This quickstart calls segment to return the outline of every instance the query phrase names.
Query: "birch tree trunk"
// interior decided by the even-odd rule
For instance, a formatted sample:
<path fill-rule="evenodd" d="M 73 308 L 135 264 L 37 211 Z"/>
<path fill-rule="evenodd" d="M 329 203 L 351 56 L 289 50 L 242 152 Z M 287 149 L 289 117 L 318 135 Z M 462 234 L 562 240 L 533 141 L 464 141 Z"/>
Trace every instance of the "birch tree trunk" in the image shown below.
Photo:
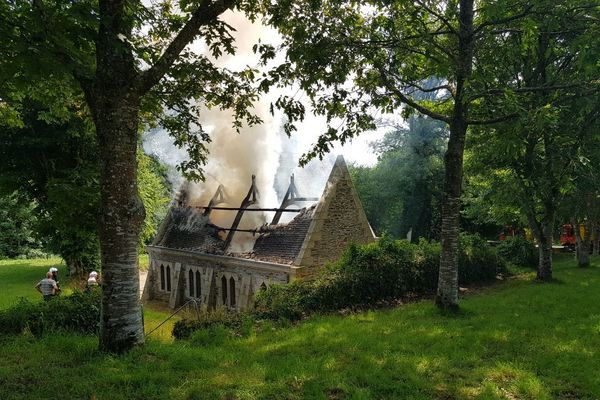
<path fill-rule="evenodd" d="M 540 280 L 547 281 L 552 279 L 552 246 L 553 240 L 554 210 L 550 205 L 550 203 L 545 203 L 544 216 L 540 222 L 537 218 L 534 211 L 535 206 L 531 204 L 527 209 L 527 214 L 528 222 L 538 246 L 538 252 L 539 256 L 538 261 L 537 279 Z"/>
<path fill-rule="evenodd" d="M 137 74 L 131 48 L 126 38 L 130 36 L 133 22 L 124 10 L 125 2 L 105 0 L 99 2 L 101 19 L 96 47 L 97 63 L 95 85 L 87 97 L 93 112 L 102 163 L 101 180 L 101 208 L 100 234 L 102 269 L 102 302 L 99 344 L 101 350 L 120 353 L 144 342 L 142 310 L 139 298 L 139 282 L 137 245 L 145 214 L 143 204 L 138 194 L 137 181 L 137 164 L 139 96 L 133 86 Z"/>
<path fill-rule="evenodd" d="M 454 310 L 458 309 L 458 271 L 459 251 L 458 246 L 460 223 L 460 201 L 463 172 L 463 158 L 466 134 L 467 130 L 468 104 L 465 100 L 465 86 L 471 74 L 473 59 L 473 0 L 461 0 L 459 16 L 459 44 L 456 68 L 456 87 L 453 112 L 450 124 L 450 134 L 447 151 L 444 160 L 445 171 L 442 204 L 441 242 L 441 253 L 436 303 L 440 308 Z"/>
<path fill-rule="evenodd" d="M 445 176 L 442 206 L 441 241 L 441 253 L 436 304 L 442 309 L 458 309 L 458 269 L 459 255 L 460 203 L 463 157 L 466 132 L 466 126 L 454 122 L 450 128 L 450 138 L 444 160 L 445 168 Z"/>
<path fill-rule="evenodd" d="M 100 337 L 100 348 L 105 351 L 122 352 L 144 342 L 141 305 L 139 298 L 138 247 L 138 240 L 145 213 L 137 188 L 137 166 L 136 162 L 137 140 L 137 99 L 126 99 L 105 108 L 102 115 L 97 122 L 97 130 L 102 142 L 101 148 L 102 166 L 101 202 L 103 209 L 100 233 L 102 262 L 102 299 Z"/>

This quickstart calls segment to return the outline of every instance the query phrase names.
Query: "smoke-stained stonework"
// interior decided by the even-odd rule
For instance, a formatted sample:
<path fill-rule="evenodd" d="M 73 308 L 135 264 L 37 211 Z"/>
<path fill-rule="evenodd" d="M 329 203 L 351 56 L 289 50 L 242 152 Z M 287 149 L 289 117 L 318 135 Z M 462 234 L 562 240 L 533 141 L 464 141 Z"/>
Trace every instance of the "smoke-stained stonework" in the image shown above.
<path fill-rule="evenodd" d="M 163 301 L 176 308 L 192 297 L 209 309 L 221 306 L 238 311 L 251 307 L 254 294 L 273 284 L 285 284 L 311 275 L 325 264 L 338 258 L 349 243 L 368 243 L 375 239 L 343 159 L 340 155 L 334 165 L 321 197 L 316 203 L 304 208 L 289 223 L 256 227 L 257 236 L 251 251 L 243 253 L 231 253 L 226 247 L 226 231 L 212 223 L 206 209 L 191 207 L 185 203 L 185 192 L 173 205 L 161 227 L 153 244 L 148 247 L 150 266 L 143 298 Z"/>

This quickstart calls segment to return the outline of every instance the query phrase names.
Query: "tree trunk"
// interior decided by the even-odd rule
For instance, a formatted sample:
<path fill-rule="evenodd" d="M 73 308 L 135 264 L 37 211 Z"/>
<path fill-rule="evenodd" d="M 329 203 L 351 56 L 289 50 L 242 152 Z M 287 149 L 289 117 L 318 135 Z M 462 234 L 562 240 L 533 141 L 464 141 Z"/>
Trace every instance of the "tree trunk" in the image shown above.
<path fill-rule="evenodd" d="M 539 262 L 537 275 L 537 279 L 547 281 L 552 279 L 552 244 L 553 240 L 552 235 L 552 224 L 544 223 L 542 229 L 543 231 L 541 236 L 539 239 Z"/>
<path fill-rule="evenodd" d="M 540 222 L 536 217 L 535 211 L 535 205 L 531 204 L 527 207 L 526 212 L 529 224 L 535 238 L 538 244 L 538 251 L 539 257 L 538 264 L 537 279 L 546 281 L 552 279 L 552 246 L 553 240 L 554 208 L 550 202 L 546 202 L 544 206 L 544 216 Z M 528 193 L 527 188 L 525 192 Z"/>
<path fill-rule="evenodd" d="M 592 224 L 591 234 L 593 235 L 592 238 L 593 242 L 592 254 L 593 256 L 597 256 L 600 254 L 599 250 L 600 242 L 600 229 L 599 224 L 596 222 Z"/>
<path fill-rule="evenodd" d="M 134 57 L 128 39 L 131 35 L 133 21 L 125 10 L 125 2 L 101 0 L 99 4 L 101 18 L 96 46 L 97 64 L 95 83 L 87 98 L 93 112 L 102 163 L 100 240 L 102 268 L 102 301 L 99 345 L 101 350 L 120 353 L 144 342 L 142 307 L 139 298 L 138 241 L 145 214 L 143 204 L 138 194 L 137 175 L 138 118 L 140 101 L 135 85 L 137 74 Z"/>
<path fill-rule="evenodd" d="M 102 170 L 101 196 L 102 214 L 100 234 L 102 265 L 102 300 L 100 334 L 100 350 L 115 352 L 123 352 L 144 341 L 141 304 L 139 298 L 138 241 L 144 217 L 144 208 L 137 189 L 137 167 L 136 163 L 138 116 L 138 106 L 137 99 L 127 99 L 123 101 L 115 101 L 106 107 L 97 118 L 96 127 L 101 142 Z"/>
<path fill-rule="evenodd" d="M 69 257 L 66 259 L 66 263 L 68 268 L 68 273 L 70 277 L 75 277 L 83 275 L 83 270 L 84 272 L 83 266 L 80 259 L 73 257 Z"/>
<path fill-rule="evenodd" d="M 456 88 L 454 98 L 454 106 L 450 128 L 450 134 L 447 151 L 444 158 L 445 175 L 442 202 L 441 247 L 440 263 L 436 303 L 440 308 L 454 310 L 458 309 L 458 266 L 459 254 L 458 243 L 459 237 L 460 205 L 463 171 L 463 159 L 465 140 L 467 130 L 468 104 L 465 100 L 465 91 L 466 83 L 471 75 L 473 58 L 473 0 L 460 0 L 458 36 L 459 43 L 456 67 Z"/>
<path fill-rule="evenodd" d="M 442 309 L 458 309 L 458 275 L 459 245 L 460 215 L 460 200 L 462 181 L 463 158 L 466 129 L 466 124 L 455 124 L 450 127 L 450 136 L 444 160 L 445 170 L 445 176 L 442 203 L 441 246 L 440 263 L 436 304 Z"/>
<path fill-rule="evenodd" d="M 590 264 L 590 247 L 591 245 L 590 224 L 585 224 L 584 222 L 583 226 L 585 231 L 582 237 L 580 230 L 582 224 L 575 224 L 574 228 L 577 240 L 577 244 L 576 253 L 578 265 L 580 267 L 588 267 Z"/>

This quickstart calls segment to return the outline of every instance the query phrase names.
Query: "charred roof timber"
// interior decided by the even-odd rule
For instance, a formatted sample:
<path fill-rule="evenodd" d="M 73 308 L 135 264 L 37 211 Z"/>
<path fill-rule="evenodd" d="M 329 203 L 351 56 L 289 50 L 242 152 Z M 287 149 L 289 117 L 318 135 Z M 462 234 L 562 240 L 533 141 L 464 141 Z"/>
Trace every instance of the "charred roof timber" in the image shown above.
<path fill-rule="evenodd" d="M 286 210 L 288 206 L 302 202 L 307 202 L 318 201 L 319 199 L 315 197 L 300 197 L 294 182 L 294 174 L 292 174 L 290 178 L 290 184 L 281 204 L 274 217 L 270 225 L 274 225 L 278 224 L 283 212 L 296 211 L 296 210 Z M 300 210 L 299 208 L 297 211 L 299 212 Z"/>
<path fill-rule="evenodd" d="M 220 204 L 225 202 L 225 194 L 223 185 L 220 184 L 217 189 L 215 193 L 211 199 L 207 207 L 204 207 L 205 211 L 204 211 L 203 215 L 207 217 L 209 216 L 211 212 L 217 204 Z"/>
<path fill-rule="evenodd" d="M 223 186 L 220 184 L 207 206 L 199 206 L 195 208 L 204 210 L 203 215 L 208 217 L 213 210 L 237 211 L 237 214 L 230 228 L 219 227 L 211 224 L 215 229 L 229 232 L 225 241 L 224 248 L 228 248 L 236 232 L 242 232 L 261 233 L 267 231 L 266 227 L 261 227 L 257 229 L 237 229 L 245 211 L 257 212 L 275 212 L 274 218 L 269 225 L 277 225 L 281 217 L 284 212 L 291 212 L 298 213 L 304 210 L 298 208 L 290 209 L 286 208 L 291 205 L 303 202 L 315 202 L 320 199 L 316 197 L 300 197 L 294 182 L 294 175 L 292 174 L 290 178 L 290 184 L 279 208 L 247 208 L 257 203 L 259 198 L 259 193 L 256 187 L 255 175 L 252 175 L 252 181 L 251 186 L 246 196 L 242 201 L 239 207 L 222 207 L 217 205 L 226 202 L 226 194 Z"/>
<path fill-rule="evenodd" d="M 228 249 L 231 242 L 241 220 L 244 212 L 250 205 L 257 203 L 259 194 L 256 186 L 255 179 L 255 175 L 252 175 L 252 181 L 251 186 L 245 198 L 243 199 L 233 223 L 225 241 L 224 249 Z"/>

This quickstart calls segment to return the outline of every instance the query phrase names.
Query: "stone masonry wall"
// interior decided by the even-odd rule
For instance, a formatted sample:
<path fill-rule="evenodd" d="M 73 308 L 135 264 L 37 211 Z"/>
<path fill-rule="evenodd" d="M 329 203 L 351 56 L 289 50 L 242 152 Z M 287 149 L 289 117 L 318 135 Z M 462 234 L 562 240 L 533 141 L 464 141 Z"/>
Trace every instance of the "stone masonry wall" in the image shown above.
<path fill-rule="evenodd" d="M 374 241 L 375 237 L 367 219 L 346 167 L 343 161 L 335 166 L 322 199 L 315 212 L 312 225 L 309 231 L 307 240 L 296 263 L 303 268 L 297 272 L 300 278 L 313 274 L 317 267 L 338 259 L 346 249 L 349 243 L 365 244 Z"/>
<path fill-rule="evenodd" d="M 183 255 L 163 254 L 152 256 L 148 278 L 146 299 L 157 300 L 167 303 L 173 308 L 178 306 L 192 298 L 197 299 L 202 308 L 226 307 L 238 311 L 251 307 L 254 294 L 261 290 L 261 285 L 282 284 L 288 283 L 290 279 L 288 273 L 281 271 L 270 271 L 237 265 L 236 260 L 232 260 L 229 264 L 226 259 L 207 260 L 206 257 L 195 257 L 193 253 Z M 160 278 L 160 265 L 170 266 L 171 274 L 171 292 L 161 289 Z M 200 297 L 197 296 L 196 281 L 196 271 L 200 273 Z M 231 289 L 231 277 L 235 283 L 235 304 L 232 304 Z M 224 278 L 227 285 L 225 303 L 223 295 L 222 278 Z M 190 293 L 189 271 L 193 273 L 193 287 Z"/>

